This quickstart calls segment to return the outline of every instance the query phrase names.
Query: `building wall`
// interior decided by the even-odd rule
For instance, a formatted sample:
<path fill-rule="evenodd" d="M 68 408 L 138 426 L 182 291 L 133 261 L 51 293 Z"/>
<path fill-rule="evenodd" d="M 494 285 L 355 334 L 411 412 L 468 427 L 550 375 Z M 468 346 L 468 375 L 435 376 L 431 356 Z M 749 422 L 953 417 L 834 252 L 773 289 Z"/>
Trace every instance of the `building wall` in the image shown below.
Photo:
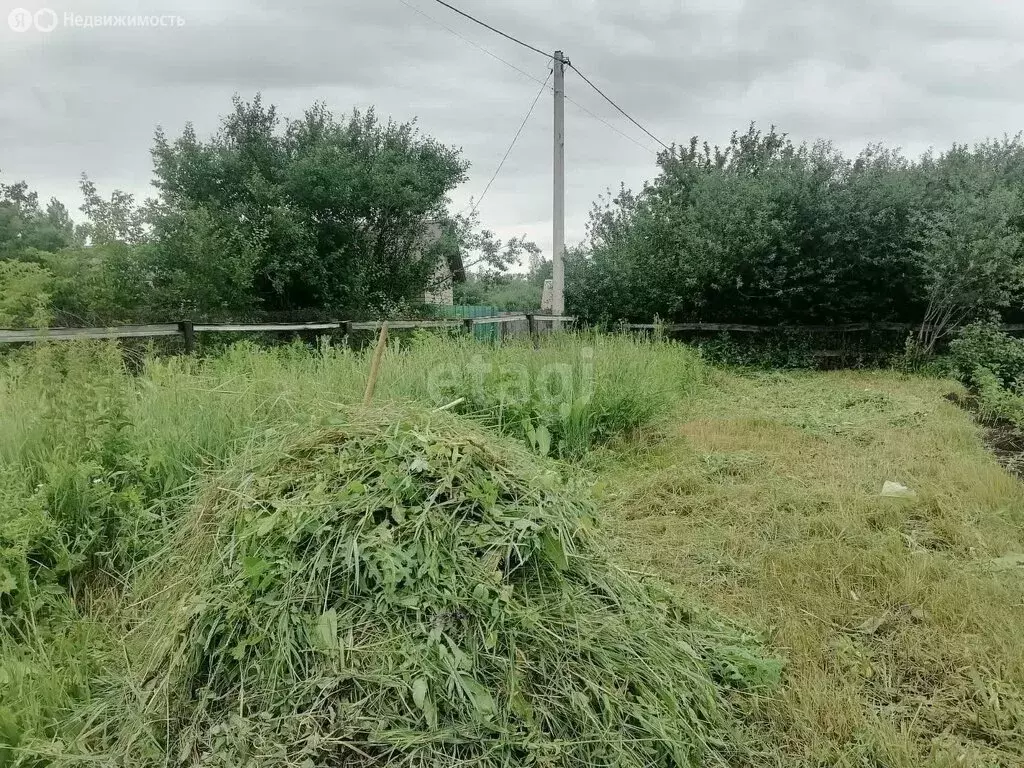
<path fill-rule="evenodd" d="M 454 296 L 453 292 L 454 280 L 450 269 L 447 263 L 442 262 L 437 265 L 429 287 L 424 294 L 424 303 L 432 305 L 450 306 L 454 304 Z M 431 222 L 428 227 L 425 239 L 427 246 L 441 238 L 441 229 L 439 223 Z"/>
<path fill-rule="evenodd" d="M 424 300 L 426 304 L 449 306 L 454 305 L 453 279 L 447 263 L 438 264 L 432 279 L 432 286 L 424 293 Z"/>

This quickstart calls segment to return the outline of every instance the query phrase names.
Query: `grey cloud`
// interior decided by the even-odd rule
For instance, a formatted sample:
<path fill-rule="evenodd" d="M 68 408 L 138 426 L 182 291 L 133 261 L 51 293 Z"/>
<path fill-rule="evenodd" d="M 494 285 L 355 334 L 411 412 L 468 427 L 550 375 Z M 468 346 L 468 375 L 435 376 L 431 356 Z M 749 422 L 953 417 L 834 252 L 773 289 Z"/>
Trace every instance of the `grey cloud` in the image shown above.
<path fill-rule="evenodd" d="M 470 182 L 452 196 L 458 209 L 481 192 L 537 91 L 537 84 L 454 36 L 397 0 L 305 0 L 289 3 L 266 0 L 77 0 L 69 10 L 52 0 L 17 0 L 32 11 L 47 2 L 61 14 L 179 14 L 184 27 L 148 29 L 58 29 L 48 35 L 10 32 L 0 18 L 0 169 L 76 206 L 75 178 L 84 169 L 103 187 L 121 186 L 140 195 L 148 194 L 151 137 L 157 123 L 175 135 L 188 120 L 203 134 L 214 130 L 234 91 L 247 98 L 260 91 L 286 115 L 296 115 L 317 99 L 339 112 L 375 105 L 380 113 L 403 121 L 417 116 L 424 131 L 463 149 L 472 166 Z M 855 1 L 780 0 L 519 0 L 515 3 L 454 0 L 457 5 L 545 50 L 561 47 L 589 77 L 665 141 L 685 142 L 694 134 L 720 142 L 752 121 L 775 124 L 798 139 L 830 138 L 849 151 L 878 140 L 915 150 L 1016 132 L 1024 123 L 1016 87 L 1024 74 L 1024 7 L 1005 0 Z M 570 72 L 567 94 L 642 144 L 640 148 L 569 104 L 567 114 L 568 229 L 571 237 L 582 237 L 590 205 L 598 195 L 624 181 L 635 189 L 656 173 L 651 142 Z M 551 103 L 545 96 L 480 210 L 484 223 L 505 236 L 525 233 L 550 248 Z M 458 17 L 431 0 L 405 1 L 539 79 L 547 72 L 545 60 Z"/>

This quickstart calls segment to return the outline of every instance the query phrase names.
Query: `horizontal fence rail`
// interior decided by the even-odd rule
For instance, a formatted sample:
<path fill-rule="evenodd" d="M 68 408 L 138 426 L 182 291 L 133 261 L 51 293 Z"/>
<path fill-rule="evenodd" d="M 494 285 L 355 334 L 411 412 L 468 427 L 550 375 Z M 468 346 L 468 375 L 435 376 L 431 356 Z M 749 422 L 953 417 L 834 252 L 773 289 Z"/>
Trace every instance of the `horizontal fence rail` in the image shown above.
<path fill-rule="evenodd" d="M 65 340 L 136 338 L 180 336 L 185 340 L 186 347 L 191 348 L 196 333 L 261 333 L 318 331 L 348 334 L 357 331 L 376 331 L 382 326 L 382 321 L 341 321 L 306 323 L 195 323 L 183 321 L 178 323 L 84 328 L 0 329 L 0 344 L 26 343 Z M 574 323 L 575 317 L 537 314 L 510 314 L 497 316 L 457 319 L 431 320 L 390 320 L 386 322 L 390 330 L 434 329 L 471 329 L 478 325 L 496 324 L 500 325 L 528 321 L 532 331 L 541 323 Z"/>
<path fill-rule="evenodd" d="M 170 336 L 182 334 L 179 324 L 122 326 L 103 328 L 58 328 L 18 330 L 0 329 L 0 344 L 57 340 L 96 339 L 135 338 Z"/>
<path fill-rule="evenodd" d="M 194 324 L 192 328 L 194 333 L 207 332 L 268 332 L 291 331 L 324 330 L 338 330 L 341 324 L 335 322 L 328 322 L 326 323 L 298 323 L 294 324 L 284 323 L 262 324 Z"/>
<path fill-rule="evenodd" d="M 463 328 L 467 321 L 458 319 L 447 319 L 445 320 L 421 321 L 387 321 L 389 330 L 448 328 Z M 379 330 L 383 322 L 376 321 L 372 322 L 355 322 L 348 324 L 348 328 L 354 331 L 359 330 Z"/>
<path fill-rule="evenodd" d="M 196 333 L 236 333 L 319 332 L 339 332 L 346 335 L 359 331 L 378 331 L 382 321 L 344 321 L 293 323 L 197 323 L 182 321 L 176 323 L 82 328 L 0 329 L 0 345 L 64 340 L 142 338 L 181 336 L 190 350 Z M 622 323 L 619 328 L 638 331 L 661 330 L 668 333 L 685 332 L 713 332 L 761 333 L 782 332 L 831 333 L 878 331 L 911 331 L 920 328 L 917 324 L 886 322 L 868 322 L 828 325 L 764 325 L 706 322 L 684 323 Z M 475 326 L 527 323 L 530 333 L 537 333 L 543 325 L 555 328 L 570 326 L 576 322 L 576 317 L 533 313 L 511 314 L 506 315 L 456 319 L 422 320 L 387 320 L 388 328 L 394 330 L 433 329 L 464 329 L 470 332 Z M 1024 324 L 1003 324 L 1002 329 L 1008 332 L 1024 332 Z"/>
<path fill-rule="evenodd" d="M 747 332 L 751 333 L 784 332 L 829 333 L 832 332 L 861 332 L 874 330 L 887 331 L 909 331 L 919 329 L 921 324 L 886 322 L 867 322 L 827 325 L 761 325 L 705 322 L 695 322 L 691 323 L 646 323 L 624 324 L 625 328 L 632 330 L 648 330 L 661 329 L 667 332 L 702 331 L 713 332 Z M 1005 324 L 1000 327 L 1006 332 L 1017 332 L 1024 331 L 1024 324 Z"/>

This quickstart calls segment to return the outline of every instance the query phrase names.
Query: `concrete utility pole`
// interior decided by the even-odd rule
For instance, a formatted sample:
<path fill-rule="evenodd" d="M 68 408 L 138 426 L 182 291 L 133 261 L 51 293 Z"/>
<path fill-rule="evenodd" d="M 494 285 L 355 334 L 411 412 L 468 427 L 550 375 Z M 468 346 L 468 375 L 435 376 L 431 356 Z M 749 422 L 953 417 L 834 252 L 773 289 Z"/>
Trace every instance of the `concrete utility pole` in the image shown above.
<path fill-rule="evenodd" d="M 564 111 L 564 69 L 566 61 L 562 51 L 555 51 L 553 64 L 554 74 L 554 179 L 553 212 L 553 292 L 552 313 L 557 316 L 564 315 L 564 274 L 565 202 L 564 156 L 565 152 Z M 556 320 L 555 327 L 561 325 Z"/>

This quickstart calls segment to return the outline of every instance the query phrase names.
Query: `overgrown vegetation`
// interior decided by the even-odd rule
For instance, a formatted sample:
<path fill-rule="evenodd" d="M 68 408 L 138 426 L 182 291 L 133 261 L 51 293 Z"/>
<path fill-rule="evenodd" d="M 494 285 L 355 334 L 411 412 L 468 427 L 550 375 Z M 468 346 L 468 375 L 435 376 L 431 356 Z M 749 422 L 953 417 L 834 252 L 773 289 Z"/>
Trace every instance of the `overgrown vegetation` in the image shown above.
<path fill-rule="evenodd" d="M 85 175 L 81 181 L 84 221 L 75 226 L 64 205 L 54 199 L 44 208 L 24 181 L 0 186 L 0 325 L 104 324 L 117 322 L 321 316 L 378 316 L 415 311 L 446 269 L 457 277 L 472 263 L 500 270 L 537 248 L 519 237 L 503 242 L 471 216 L 456 215 L 448 210 L 448 194 L 464 180 L 468 166 L 458 151 L 420 133 L 415 124 L 381 120 L 373 111 L 337 117 L 317 103 L 298 119 L 286 120 L 257 96 L 251 103 L 237 98 L 215 135 L 201 139 L 189 124 L 176 139 L 158 129 L 152 153 L 157 197 L 141 205 L 130 195 L 117 190 L 105 198 Z"/>
<path fill-rule="evenodd" d="M 768 325 L 890 321 L 919 325 L 919 343 L 929 351 L 956 326 L 993 310 L 1016 309 L 1022 304 L 1024 145 L 1020 137 L 984 143 L 973 148 L 957 145 L 938 155 L 929 154 L 912 161 L 891 150 L 872 146 L 850 161 L 829 144 L 797 145 L 773 129 L 764 134 L 752 127 L 722 148 L 692 143 L 660 154 L 659 175 L 638 194 L 625 189 L 594 207 L 587 240 L 569 258 L 566 299 L 571 313 L 596 321 L 650 322 L 655 315 L 669 321 L 745 322 Z"/>
<path fill-rule="evenodd" d="M 99 758 L 127 765 L 165 765 L 169 756 L 196 765 L 365 764 L 424 766 L 517 766 L 535 764 L 622 766 L 724 764 L 733 746 L 711 672 L 733 668 L 729 650 L 717 651 L 718 636 L 704 635 L 683 607 L 659 602 L 656 594 L 607 562 L 595 533 L 595 509 L 551 467 L 442 413 L 341 411 L 336 425 L 311 434 L 287 434 L 238 459 L 201 500 L 143 582 L 147 617 L 131 644 L 137 658 L 135 676 L 103 704 L 87 743 Z M 54 762 L 76 764 L 90 756 L 71 754 Z"/>
<path fill-rule="evenodd" d="M 253 436 L 283 424 L 316 422 L 345 404 L 360 401 L 367 368 L 365 354 L 328 346 L 315 350 L 299 345 L 262 350 L 242 343 L 211 359 L 147 358 L 136 363 L 141 373 L 129 374 L 115 345 L 74 344 L 31 347 L 5 363 L 0 381 L 0 456 L 2 460 L 4 505 L 0 557 L 0 601 L 6 613 L 29 618 L 47 605 L 53 587 L 74 590 L 91 575 L 102 571 L 120 579 L 135 562 L 151 553 L 181 495 L 192 492 L 198 477 L 219 467 Z M 618 338 L 551 338 L 538 353 L 530 346 L 485 347 L 466 339 L 422 335 L 392 347 L 378 384 L 378 396 L 438 407 L 458 402 L 452 409 L 530 443 L 539 453 L 569 458 L 582 456 L 588 448 L 642 425 L 699 382 L 702 369 L 695 355 L 685 349 Z"/>
<path fill-rule="evenodd" d="M 508 273 L 492 269 L 480 270 L 468 273 L 466 281 L 455 286 L 455 304 L 483 305 L 495 307 L 503 311 L 536 311 L 541 307 L 544 281 L 550 278 L 552 273 L 551 262 L 540 258 L 538 254 L 532 254 L 529 260 L 529 270 L 524 274 Z"/>
<path fill-rule="evenodd" d="M 363 354 L 334 348 L 236 346 L 210 359 L 144 358 L 126 368 L 116 345 L 47 345 L 24 350 L 5 362 L 0 393 L 3 514 L 0 533 L 0 762 L 26 765 L 164 762 L 168 754 L 208 764 L 280 764 L 281 756 L 374 753 L 417 764 L 447 765 L 456 757 L 494 766 L 542 759 L 624 765 L 721 759 L 741 748 L 738 734 L 729 736 L 724 687 L 764 687 L 778 673 L 773 661 L 761 661 L 749 637 L 703 617 L 606 564 L 587 493 L 536 453 L 572 456 L 650 421 L 704 378 L 697 356 L 683 348 L 622 338 L 555 337 L 541 346 L 492 348 L 467 340 L 420 336 L 396 344 L 385 358 L 377 398 L 421 403 L 370 417 L 345 405 L 359 399 L 367 365 Z M 520 449 L 461 424 L 474 420 L 516 435 Z M 448 405 L 457 394 L 464 415 L 421 416 L 416 407 Z M 345 649 L 320 642 L 337 620 L 336 642 L 355 637 Z M 362 720 L 330 725 L 329 718 L 357 711 Z M 329 715 L 320 705 L 328 699 L 349 702 Z M 168 736 L 165 706 L 175 707 L 173 733 Z"/>
<path fill-rule="evenodd" d="M 971 390 L 977 404 L 976 410 L 983 419 L 990 421 L 1007 421 L 1018 426 L 1024 426 L 1024 360 L 1024 340 L 1011 336 L 993 322 L 981 322 L 966 327 L 950 345 L 950 364 L 957 375 Z"/>
<path fill-rule="evenodd" d="M 897 374 L 716 374 L 685 347 L 620 337 L 560 336 L 533 345 L 492 347 L 461 338 L 416 335 L 392 342 L 376 397 L 393 405 L 368 416 L 354 407 L 366 381 L 367 357 L 349 349 L 236 345 L 207 358 L 123 358 L 113 345 L 53 345 L 21 350 L 3 363 L 0 397 L 0 764 L 277 764 L 367 759 L 351 749 L 405 763 L 676 765 L 699 759 L 743 766 L 1012 766 L 1024 759 L 1024 675 L 1021 486 L 986 453 L 969 416 L 943 398 L 958 385 Z M 998 375 L 1012 381 L 1015 351 L 980 327 L 977 359 L 1006 359 Z M 905 483 L 917 497 L 891 500 L 878 495 L 885 480 Z M 616 535 L 610 562 L 602 545 L 611 513 Z M 621 567 L 658 573 L 658 582 L 618 572 Z"/>

